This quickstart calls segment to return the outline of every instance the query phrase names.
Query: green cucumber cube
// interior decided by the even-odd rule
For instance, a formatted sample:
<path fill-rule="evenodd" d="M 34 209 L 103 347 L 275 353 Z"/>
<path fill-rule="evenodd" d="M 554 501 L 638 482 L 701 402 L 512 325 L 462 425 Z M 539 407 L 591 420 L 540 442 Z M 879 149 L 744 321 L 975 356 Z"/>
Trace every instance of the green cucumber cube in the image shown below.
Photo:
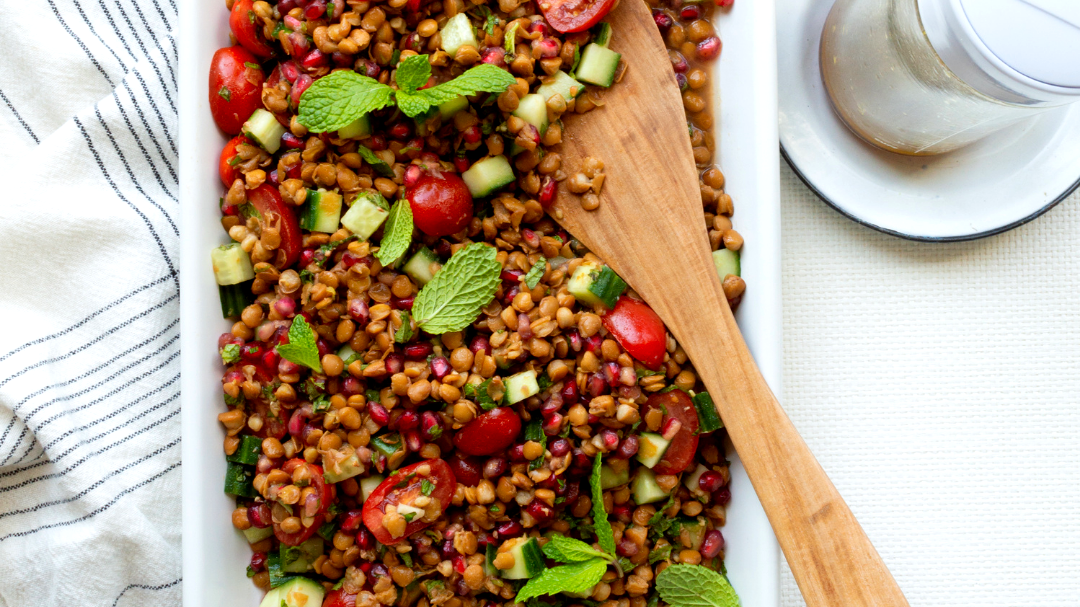
<path fill-rule="evenodd" d="M 698 464 L 694 471 L 684 477 L 684 484 L 691 493 L 696 496 L 706 496 L 707 494 L 700 487 L 699 482 L 700 476 L 709 470 L 704 465 Z"/>
<path fill-rule="evenodd" d="M 259 607 L 316 607 L 322 605 L 326 591 L 322 585 L 308 578 L 298 576 L 291 578 L 279 587 L 267 594 L 267 599 L 275 591 L 279 593 L 273 600 L 277 603 L 267 603 L 265 598 Z"/>
<path fill-rule="evenodd" d="M 368 115 L 364 114 L 348 125 L 338 130 L 338 139 L 360 139 L 370 135 L 370 121 Z"/>
<path fill-rule="evenodd" d="M 486 197 L 501 188 L 511 183 L 515 180 L 514 172 L 509 162 L 505 156 L 500 155 L 485 158 L 475 163 L 461 175 L 474 198 Z"/>
<path fill-rule="evenodd" d="M 464 96 L 460 96 L 443 103 L 438 106 L 438 110 L 442 119 L 445 121 L 451 118 L 460 111 L 466 109 L 468 106 L 468 99 Z"/>
<path fill-rule="evenodd" d="M 721 280 L 725 279 L 727 275 L 740 276 L 741 269 L 740 256 L 738 252 L 726 248 L 722 248 L 712 253 L 714 265 Z"/>
<path fill-rule="evenodd" d="M 540 389 L 538 384 L 536 371 L 532 370 L 527 370 L 509 377 L 505 381 L 506 390 L 505 395 L 507 404 L 514 404 L 539 393 Z"/>
<path fill-rule="evenodd" d="M 607 490 L 623 485 L 629 482 L 629 468 L 627 467 L 618 472 L 605 463 L 601 468 L 601 485 L 602 489 Z"/>
<path fill-rule="evenodd" d="M 434 276 L 437 266 L 440 262 L 436 255 L 427 247 L 423 247 L 415 253 L 403 267 L 403 271 L 422 287 L 428 283 Z"/>
<path fill-rule="evenodd" d="M 268 152 L 274 154 L 280 149 L 282 135 L 286 132 L 284 128 L 273 114 L 263 108 L 258 108 L 251 115 L 242 127 L 242 132 L 250 139 L 254 141 Z"/>
<path fill-rule="evenodd" d="M 262 440 L 254 436 L 248 435 L 240 436 L 240 443 L 235 452 L 231 455 L 226 456 L 227 461 L 241 464 L 252 465 L 257 464 L 261 451 Z"/>
<path fill-rule="evenodd" d="M 373 194 L 364 193 L 357 197 L 340 221 L 342 225 L 361 240 L 367 240 L 383 224 L 389 215 L 389 211 L 377 204 Z"/>
<path fill-rule="evenodd" d="M 585 91 L 585 85 L 562 71 L 558 71 L 537 89 L 537 93 L 546 101 L 556 94 L 560 94 L 567 103 L 581 94 Z"/>
<path fill-rule="evenodd" d="M 215 279 L 218 284 L 224 286 L 243 283 L 254 278 L 255 273 L 248 253 L 244 251 L 239 243 L 231 243 L 217 247 L 211 251 L 211 258 Z"/>
<path fill-rule="evenodd" d="M 273 527 L 271 526 L 260 528 L 252 526 L 242 532 L 249 544 L 253 544 L 269 537 L 273 536 Z"/>
<path fill-rule="evenodd" d="M 577 78 L 586 83 L 604 87 L 610 87 L 614 80 L 621 57 L 621 55 L 603 46 L 594 43 L 588 45 L 582 53 L 580 63 L 576 73 Z"/>
<path fill-rule="evenodd" d="M 644 468 L 639 468 L 633 481 L 631 489 L 635 503 L 639 505 L 660 501 L 668 499 L 670 493 L 663 490 L 656 481 L 655 475 L 650 469 Z"/>
<path fill-rule="evenodd" d="M 315 232 L 332 233 L 336 231 L 340 223 L 342 203 L 341 193 L 320 188 L 319 190 L 309 190 L 304 208 L 301 212 L 300 225 L 303 229 Z"/>
<path fill-rule="evenodd" d="M 466 14 L 462 12 L 449 19 L 440 32 L 440 37 L 443 50 L 453 57 L 462 46 L 472 46 L 476 48 L 480 46 L 472 26 Z"/>
<path fill-rule="evenodd" d="M 363 479 L 359 482 L 360 488 L 361 502 L 365 501 L 370 494 L 383 482 L 384 478 L 382 475 L 373 475 Z"/>
<path fill-rule="evenodd" d="M 663 438 L 660 434 L 646 432 L 639 435 L 639 447 L 636 457 L 643 465 L 652 468 L 659 463 L 671 442 Z"/>
<path fill-rule="evenodd" d="M 331 483 L 337 483 L 360 474 L 365 470 L 360 462 L 355 450 L 352 446 L 346 443 L 341 448 L 324 452 L 322 460 L 325 481 Z"/>
<path fill-rule="evenodd" d="M 514 110 L 513 115 L 518 117 L 537 128 L 541 135 L 545 133 L 549 124 L 547 109 L 547 99 L 540 94 L 532 93 L 524 96 L 519 102 L 518 108 Z"/>
<path fill-rule="evenodd" d="M 581 263 L 575 270 L 567 284 L 568 291 L 575 297 L 577 301 L 583 304 L 593 306 L 602 304 L 602 300 L 594 293 L 589 288 L 598 278 L 602 269 L 600 265 L 595 263 L 586 261 Z"/>
<path fill-rule="evenodd" d="M 517 538 L 514 546 L 508 552 L 514 556 L 514 566 L 502 572 L 502 578 L 511 580 L 526 579 L 536 576 L 545 569 L 545 558 L 535 538 Z"/>

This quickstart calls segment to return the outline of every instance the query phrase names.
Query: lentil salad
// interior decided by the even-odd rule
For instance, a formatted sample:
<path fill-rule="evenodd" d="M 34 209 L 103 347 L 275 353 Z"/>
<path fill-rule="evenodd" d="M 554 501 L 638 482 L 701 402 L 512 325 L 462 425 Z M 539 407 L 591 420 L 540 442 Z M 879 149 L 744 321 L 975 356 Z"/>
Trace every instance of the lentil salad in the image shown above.
<path fill-rule="evenodd" d="M 608 45 L 613 33 L 600 22 L 613 3 L 587 3 L 584 11 L 562 3 L 466 2 L 281 0 L 277 2 L 228 1 L 235 45 L 218 51 L 211 68 L 210 99 L 215 122 L 232 138 L 221 155 L 223 226 L 234 242 L 212 252 L 225 316 L 240 318 L 217 343 L 224 363 L 226 491 L 238 499 L 232 520 L 253 546 L 248 576 L 267 593 L 262 605 L 394 605 L 423 607 L 563 602 L 591 607 L 642 607 L 679 601 L 664 592 L 663 570 L 671 587 L 682 568 L 722 570 L 724 508 L 730 496 L 719 421 L 690 364 L 656 315 L 606 266 L 544 213 L 557 196 L 575 196 L 585 209 L 597 208 L 604 179 L 602 158 L 563 168 L 558 152 L 566 117 L 602 107 L 604 88 L 616 94 L 625 65 Z M 669 47 L 699 168 L 704 218 L 730 305 L 737 305 L 745 285 L 737 273 L 741 236 L 731 228 L 732 202 L 713 160 L 707 63 L 721 48 L 708 20 L 712 6 L 674 1 L 654 4 L 654 17 Z M 339 90 L 384 104 L 327 117 L 311 111 L 317 97 L 333 107 Z"/>

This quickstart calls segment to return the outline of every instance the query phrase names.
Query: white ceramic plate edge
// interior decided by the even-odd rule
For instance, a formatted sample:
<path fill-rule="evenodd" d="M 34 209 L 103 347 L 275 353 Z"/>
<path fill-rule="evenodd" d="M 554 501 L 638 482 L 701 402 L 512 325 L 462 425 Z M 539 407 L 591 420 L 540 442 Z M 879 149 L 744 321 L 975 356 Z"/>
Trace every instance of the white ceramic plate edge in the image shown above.
<path fill-rule="evenodd" d="M 229 522 L 232 500 L 220 491 L 225 465 L 221 452 L 222 436 L 215 416 L 220 412 L 220 365 L 214 349 L 217 336 L 229 326 L 220 316 L 216 286 L 209 268 L 208 250 L 226 240 L 218 224 L 217 200 L 223 194 L 217 174 L 217 159 L 225 140 L 210 119 L 206 89 L 208 63 L 213 51 L 229 41 L 226 15 L 220 0 L 188 0 L 180 8 L 180 73 L 181 267 L 182 428 L 183 442 L 183 603 L 185 607 L 256 607 L 261 594 L 243 574 L 251 550 Z M 775 10 L 772 0 L 737 0 L 734 7 L 716 17 L 724 47 L 720 62 L 719 161 L 728 179 L 727 189 L 736 204 L 735 226 L 746 238 L 742 269 L 749 286 L 738 314 L 740 325 L 766 379 L 779 396 L 781 363 L 779 159 L 777 145 Z M 779 552 L 773 533 L 738 459 L 732 452 L 732 499 L 725 528 L 727 569 L 745 607 L 775 607 L 779 605 Z"/>

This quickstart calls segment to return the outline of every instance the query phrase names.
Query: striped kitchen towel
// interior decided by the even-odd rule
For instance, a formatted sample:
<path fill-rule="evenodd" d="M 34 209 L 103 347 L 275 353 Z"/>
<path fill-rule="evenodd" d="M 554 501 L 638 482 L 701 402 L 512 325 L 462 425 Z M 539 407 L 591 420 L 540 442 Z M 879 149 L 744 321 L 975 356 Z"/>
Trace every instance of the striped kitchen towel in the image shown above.
<path fill-rule="evenodd" d="M 178 605 L 180 601 L 180 460 L 177 111 L 177 0 L 36 0 L 0 2 L 0 139 L 0 168 L 4 192 L 0 208 L 0 575 L 0 606 L 75 605 Z"/>

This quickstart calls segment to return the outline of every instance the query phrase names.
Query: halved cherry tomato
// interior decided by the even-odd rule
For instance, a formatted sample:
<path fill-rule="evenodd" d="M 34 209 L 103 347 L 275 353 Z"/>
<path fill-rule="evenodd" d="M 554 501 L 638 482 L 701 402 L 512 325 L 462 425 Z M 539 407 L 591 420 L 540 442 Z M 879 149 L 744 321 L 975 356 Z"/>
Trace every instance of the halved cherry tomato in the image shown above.
<path fill-rule="evenodd" d="M 209 74 L 209 102 L 212 116 L 220 129 L 230 135 L 237 135 L 245 122 L 256 109 L 262 107 L 261 96 L 263 84 L 265 77 L 254 56 L 242 47 L 233 46 L 220 49 L 215 52 L 211 62 Z"/>
<path fill-rule="evenodd" d="M 261 30 L 262 25 L 261 20 L 256 17 L 253 8 L 254 0 L 236 0 L 231 11 L 229 21 L 231 30 L 241 45 L 252 53 L 263 58 L 271 58 L 274 54 L 274 49 L 262 35 Z"/>
<path fill-rule="evenodd" d="M 302 236 L 298 221 L 292 209 L 285 205 L 277 188 L 269 184 L 264 184 L 248 192 L 247 196 L 249 201 L 261 215 L 260 222 L 265 228 L 268 221 L 272 221 L 276 218 L 280 218 L 277 223 L 281 239 L 279 248 L 285 255 L 284 264 L 274 264 L 281 269 L 290 266 L 299 258 L 302 246 Z"/>
<path fill-rule="evenodd" d="M 348 593 L 342 588 L 331 590 L 325 597 L 321 607 L 355 607 L 357 595 Z M 320 607 L 313 605 L 309 607 Z"/>
<path fill-rule="evenodd" d="M 663 457 L 657 465 L 652 468 L 654 473 L 671 475 L 680 473 L 691 464 L 698 445 L 698 436 L 699 422 L 696 410 L 690 397 L 682 390 L 677 389 L 664 393 L 657 393 L 650 396 L 641 411 L 643 419 L 651 409 L 659 408 L 665 412 L 661 428 L 666 428 L 670 419 L 677 419 L 682 426 L 672 439 Z"/>
<path fill-rule="evenodd" d="M 483 456 L 495 454 L 508 448 L 514 441 L 521 430 L 521 421 L 519 416 L 511 409 L 507 407 L 500 407 L 480 415 L 457 431 L 453 438 L 454 445 L 459 451 L 471 455 Z"/>
<path fill-rule="evenodd" d="M 473 200 L 470 192 L 463 179 L 454 173 L 433 170 L 422 173 L 417 182 L 406 189 L 406 197 L 410 204 L 416 227 L 429 236 L 447 236 L 461 231 L 468 226 L 473 214 Z"/>
<path fill-rule="evenodd" d="M 548 23 L 556 30 L 562 33 L 568 33 L 586 30 L 596 24 L 607 15 L 614 5 L 616 0 L 539 0 L 538 4 Z"/>
<path fill-rule="evenodd" d="M 220 157 L 219 166 L 219 174 L 222 181 L 226 188 L 231 187 L 236 178 L 241 176 L 234 163 L 239 164 L 235 159 L 237 156 L 237 146 L 243 143 L 247 143 L 247 138 L 241 135 L 230 140 L 223 149 Z"/>
<path fill-rule="evenodd" d="M 437 505 L 440 513 L 450 505 L 457 483 L 449 465 L 441 459 L 430 459 L 402 468 L 382 482 L 365 500 L 363 508 L 363 519 L 366 526 L 380 543 L 387 545 L 394 544 L 430 525 L 435 520 L 424 520 L 419 515 L 407 523 L 403 535 L 395 538 L 383 525 L 383 518 L 387 505 L 403 505 L 412 506 L 423 493 L 425 479 L 431 483 L 430 491 L 427 495 L 433 504 Z M 427 466 L 430 472 L 425 476 L 418 473 L 421 466 Z"/>
<path fill-rule="evenodd" d="M 297 546 L 311 537 L 325 521 L 321 516 L 326 512 L 334 500 L 336 491 L 334 486 L 326 483 L 323 477 L 323 471 L 320 466 L 307 463 L 304 459 L 296 458 L 286 461 L 281 470 L 291 475 L 302 466 L 307 466 L 311 477 L 311 484 L 316 490 L 317 501 L 311 506 L 305 503 L 299 503 L 293 506 L 294 513 L 301 518 L 302 523 L 306 519 L 313 519 L 312 524 L 295 533 L 287 533 L 282 530 L 279 523 L 273 523 L 275 536 L 283 543 L 290 546 Z"/>
<path fill-rule="evenodd" d="M 666 329 L 658 315 L 644 302 L 622 295 L 616 303 L 615 307 L 602 317 L 603 324 L 629 354 L 651 370 L 657 370 L 662 365 L 666 348 Z"/>

